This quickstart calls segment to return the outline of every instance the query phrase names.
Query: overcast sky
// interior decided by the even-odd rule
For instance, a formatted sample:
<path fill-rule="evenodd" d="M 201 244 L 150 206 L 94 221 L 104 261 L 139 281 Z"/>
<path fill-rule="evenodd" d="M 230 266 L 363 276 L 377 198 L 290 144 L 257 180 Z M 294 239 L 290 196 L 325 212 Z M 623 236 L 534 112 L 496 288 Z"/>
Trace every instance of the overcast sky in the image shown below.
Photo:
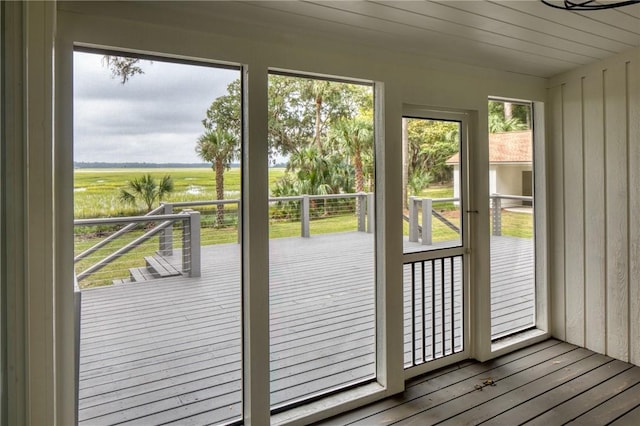
<path fill-rule="evenodd" d="M 74 160 L 81 162 L 138 162 L 161 163 L 175 162 L 184 163 L 202 162 L 195 153 L 195 142 L 204 129 L 201 122 L 213 99 L 225 94 L 227 85 L 240 75 L 239 71 L 200 66 L 144 61 L 140 62 L 145 74 L 132 76 L 123 86 L 102 63 L 102 55 L 75 52 L 74 57 Z"/>

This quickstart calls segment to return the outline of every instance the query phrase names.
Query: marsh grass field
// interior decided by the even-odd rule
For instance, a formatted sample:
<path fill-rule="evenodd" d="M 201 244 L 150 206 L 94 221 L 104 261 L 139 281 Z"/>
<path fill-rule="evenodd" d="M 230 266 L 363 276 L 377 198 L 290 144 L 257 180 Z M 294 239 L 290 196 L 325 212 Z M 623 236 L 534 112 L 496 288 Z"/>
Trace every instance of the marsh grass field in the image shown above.
<path fill-rule="evenodd" d="M 149 173 L 154 178 L 159 179 L 166 175 L 170 175 L 174 184 L 174 191 L 163 201 L 174 202 L 209 200 L 215 199 L 215 183 L 212 168 L 169 168 L 165 169 L 155 168 L 76 169 L 74 175 L 74 213 L 76 219 L 101 217 L 122 216 L 144 214 L 144 209 L 131 206 L 124 204 L 117 199 L 121 188 L 125 188 L 129 180 Z M 238 198 L 240 194 L 241 180 L 241 169 L 233 168 L 226 171 L 224 180 L 225 198 Z M 284 168 L 270 168 L 269 173 L 269 181 L 270 185 L 284 174 Z"/>
<path fill-rule="evenodd" d="M 146 213 L 143 205 L 135 206 L 124 204 L 118 199 L 121 189 L 127 186 L 128 181 L 148 173 L 157 179 L 169 174 L 174 182 L 174 191 L 162 201 L 170 203 L 215 200 L 215 184 L 213 171 L 209 168 L 178 168 L 164 169 L 152 168 L 146 169 L 122 168 L 118 169 L 76 169 L 74 175 L 74 211 L 76 219 L 125 216 L 138 216 Z M 83 288 L 108 285 L 115 279 L 129 277 L 129 268 L 145 266 L 144 257 L 155 254 L 160 243 L 156 236 L 129 252 L 80 283 Z M 201 244 L 206 245 L 238 242 L 238 218 L 237 205 L 231 204 L 225 207 L 225 222 L 221 225 L 215 223 L 215 206 L 195 207 L 201 214 Z M 351 232 L 357 230 L 357 222 L 354 211 L 354 202 L 350 200 L 333 203 L 329 214 L 322 214 L 323 206 L 319 204 L 315 206 L 315 212 L 310 223 L 310 235 L 343 232 Z M 75 226 L 75 255 L 79 254 L 117 230 L 119 226 Z M 76 273 L 80 272 L 143 234 L 151 225 L 141 226 L 112 242 L 90 256 L 76 263 Z M 292 237 L 300 235 L 300 221 L 296 215 L 284 219 L 277 205 L 272 205 L 269 232 L 270 238 Z M 502 216 L 503 234 L 527 238 L 532 237 L 532 214 L 504 211 Z M 225 172 L 225 199 L 236 199 L 240 197 L 241 179 L 240 168 L 232 168 Z M 433 241 L 456 239 L 458 235 L 439 221 L 433 219 Z M 454 196 L 452 186 L 435 186 L 423 190 L 420 196 L 432 198 L 446 198 Z M 433 206 L 455 224 L 459 226 L 459 218 L 452 203 Z M 269 168 L 269 186 L 286 173 L 285 168 Z M 178 249 L 182 236 L 181 228 L 176 225 L 174 229 L 174 240 Z M 408 235 L 408 225 L 404 221 L 404 236 Z M 299 207 L 291 203 L 290 210 L 296 211 Z"/>

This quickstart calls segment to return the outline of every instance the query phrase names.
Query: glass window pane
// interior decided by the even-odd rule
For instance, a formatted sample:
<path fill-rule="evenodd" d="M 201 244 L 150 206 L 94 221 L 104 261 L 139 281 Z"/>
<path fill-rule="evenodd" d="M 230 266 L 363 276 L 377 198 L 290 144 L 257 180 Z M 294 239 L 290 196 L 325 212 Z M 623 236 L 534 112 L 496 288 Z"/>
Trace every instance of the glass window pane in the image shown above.
<path fill-rule="evenodd" d="M 491 100 L 489 104 L 489 151 L 491 240 L 490 244 L 491 256 L 491 299 L 492 339 L 497 339 L 533 327 L 535 323 L 535 252 L 533 170 L 533 132 L 531 124 L 531 105 L 527 103 L 514 103 L 505 101 Z"/>
<path fill-rule="evenodd" d="M 403 117 L 403 219 L 404 253 L 432 250 L 458 246 L 462 244 L 460 229 L 461 225 L 460 178 L 460 135 L 461 131 L 460 122 L 419 118 Z"/>
<path fill-rule="evenodd" d="M 82 296 L 79 395 L 79 425 L 114 424 L 131 421 L 139 424 L 190 423 L 219 424 L 242 419 L 241 360 L 241 247 L 238 240 L 238 205 L 240 197 L 240 70 L 169 62 L 160 58 L 150 60 L 88 52 L 74 52 L 74 145 L 75 271 Z"/>
<path fill-rule="evenodd" d="M 269 78 L 269 131 L 271 155 L 270 180 L 270 291 L 271 405 L 275 409 L 375 378 L 375 273 L 373 219 L 374 205 L 373 86 L 272 74 Z"/>

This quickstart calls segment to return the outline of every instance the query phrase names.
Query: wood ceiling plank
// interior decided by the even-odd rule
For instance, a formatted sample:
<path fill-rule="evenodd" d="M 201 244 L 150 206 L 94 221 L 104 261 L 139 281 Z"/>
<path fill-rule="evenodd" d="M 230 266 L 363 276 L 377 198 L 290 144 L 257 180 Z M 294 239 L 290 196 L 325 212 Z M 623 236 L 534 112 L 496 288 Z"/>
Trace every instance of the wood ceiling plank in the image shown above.
<path fill-rule="evenodd" d="M 480 37 L 485 33 L 499 35 L 505 41 L 505 45 L 510 42 L 521 43 L 525 45 L 535 45 L 543 49 L 551 49 L 596 58 L 603 58 L 611 55 L 622 49 L 627 49 L 629 45 L 608 41 L 602 42 L 599 37 L 591 36 L 591 44 L 583 39 L 585 33 L 575 30 L 568 31 L 564 26 L 533 17 L 499 5 L 488 2 L 473 2 L 477 10 L 471 11 L 461 10 L 446 3 L 430 2 L 393 2 L 387 1 L 379 4 L 412 13 L 423 19 L 431 25 L 433 21 L 438 22 L 444 30 L 469 32 L 471 37 Z"/>
<path fill-rule="evenodd" d="M 580 64 L 589 62 L 593 59 L 581 57 L 580 63 L 574 58 L 568 60 L 564 54 L 562 58 L 552 58 L 534 54 L 525 49 L 509 48 L 482 43 L 472 44 L 469 40 L 438 32 L 430 29 L 418 28 L 403 24 L 376 19 L 351 12 L 345 16 L 345 11 L 311 3 L 289 2 L 252 2 L 251 5 L 265 9 L 276 10 L 294 15 L 288 19 L 313 18 L 318 21 L 314 24 L 321 27 L 328 34 L 336 35 L 336 27 L 331 24 L 339 24 L 344 26 L 338 30 L 352 40 L 359 39 L 360 30 L 378 31 L 387 35 L 378 41 L 379 46 L 392 49 L 419 52 L 427 56 L 433 56 L 491 68 L 497 68 L 534 75 L 529 71 L 543 64 L 553 71 L 544 74 L 548 76 L 563 69 L 568 69 Z M 350 28 L 349 32 L 344 32 L 346 28 Z"/>
<path fill-rule="evenodd" d="M 640 37 L 636 34 L 605 23 L 587 18 L 587 12 L 572 12 L 555 9 L 548 7 L 537 1 L 509 1 L 500 2 L 503 6 L 518 10 L 567 27 L 583 31 L 586 33 L 605 39 L 612 40 L 627 44 L 629 48 L 640 45 Z M 601 13 L 599 12 L 588 12 L 591 13 Z"/>
<path fill-rule="evenodd" d="M 403 27 L 409 26 L 415 28 L 463 39 L 471 44 L 470 48 L 474 49 L 476 44 L 484 43 L 496 48 L 513 49 L 547 57 L 581 63 L 589 62 L 609 56 L 615 51 L 609 51 L 565 40 L 560 40 L 542 33 L 511 25 L 511 34 L 502 34 L 508 25 L 485 17 L 479 22 L 476 15 L 458 11 L 436 3 L 399 2 L 391 3 L 361 2 L 322 2 L 312 4 L 346 13 L 345 19 L 351 19 L 353 14 L 361 18 L 370 18 L 373 26 L 388 23 Z M 425 12 L 416 13 L 417 8 Z M 389 30 L 394 31 L 392 26 Z"/>

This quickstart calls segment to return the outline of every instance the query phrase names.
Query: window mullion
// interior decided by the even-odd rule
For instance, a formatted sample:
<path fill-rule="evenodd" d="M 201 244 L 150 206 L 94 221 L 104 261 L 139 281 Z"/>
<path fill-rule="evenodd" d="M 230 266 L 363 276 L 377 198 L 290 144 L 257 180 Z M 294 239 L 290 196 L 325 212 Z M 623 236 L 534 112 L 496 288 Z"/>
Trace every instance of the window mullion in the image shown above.
<path fill-rule="evenodd" d="M 243 306 L 243 414 L 246 425 L 269 425 L 269 272 L 268 207 L 268 108 L 267 95 L 268 71 L 266 66 L 254 64 L 244 69 L 243 82 L 243 163 L 242 218 L 243 230 L 242 234 L 243 246 L 242 274 Z"/>

